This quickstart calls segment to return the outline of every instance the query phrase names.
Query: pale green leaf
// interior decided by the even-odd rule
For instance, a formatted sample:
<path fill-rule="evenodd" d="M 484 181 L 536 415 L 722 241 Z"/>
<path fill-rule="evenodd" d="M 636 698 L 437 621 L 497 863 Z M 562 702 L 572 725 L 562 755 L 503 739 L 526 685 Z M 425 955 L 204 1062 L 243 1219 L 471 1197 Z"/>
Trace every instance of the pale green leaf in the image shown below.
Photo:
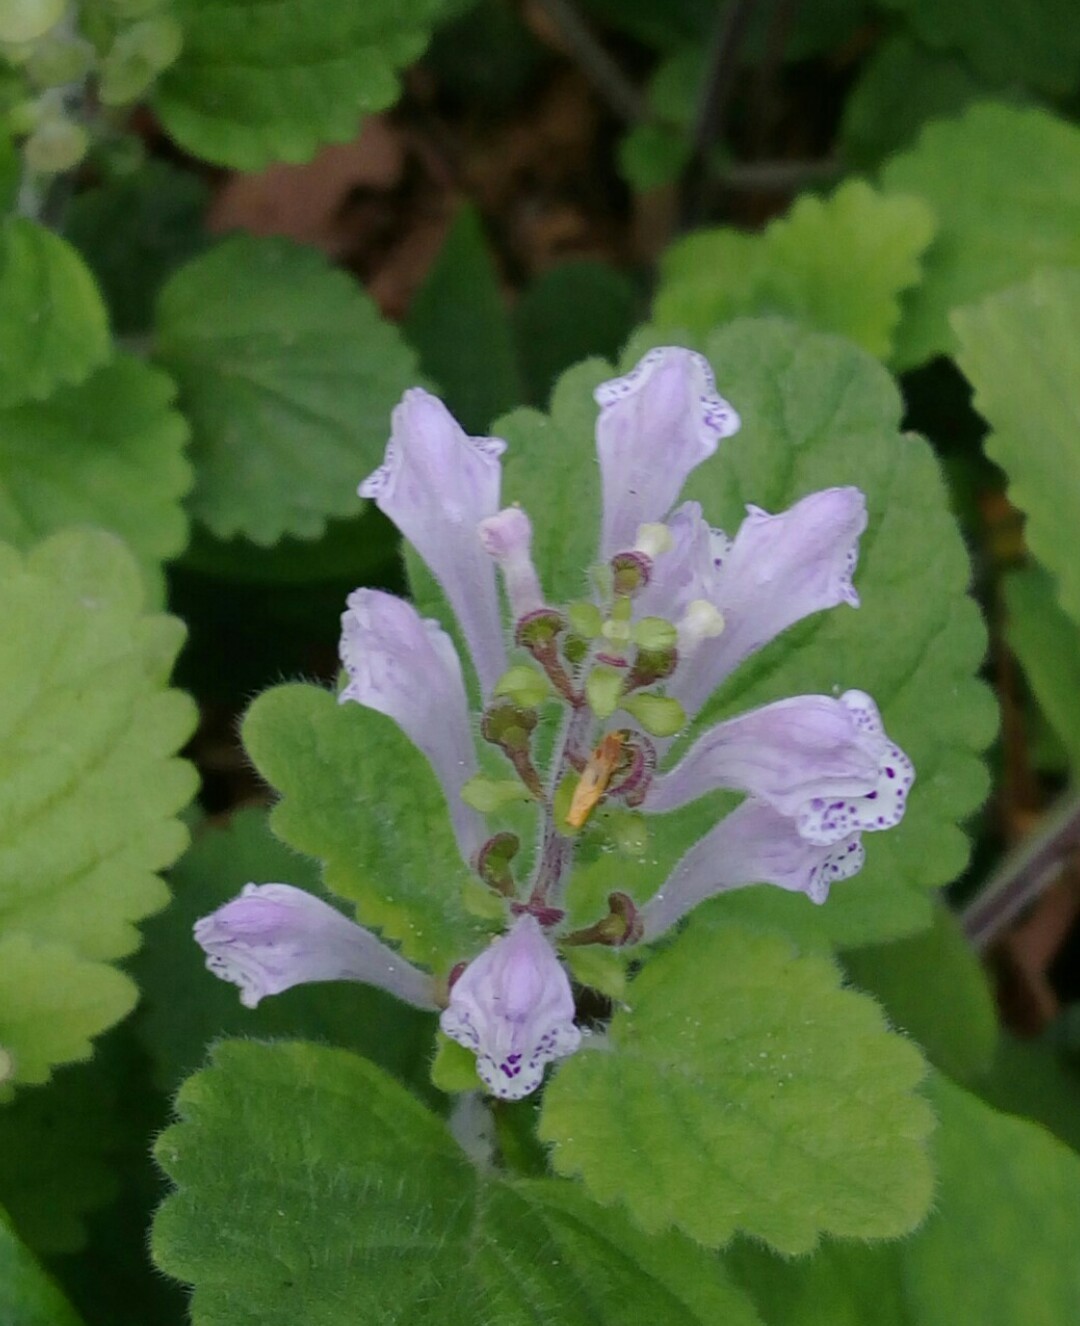
<path fill-rule="evenodd" d="M 172 11 L 183 27 L 183 52 L 157 84 L 154 102 L 168 132 L 188 151 L 207 160 L 245 170 L 259 169 L 273 161 L 301 162 L 310 159 L 322 143 L 349 141 L 356 135 L 360 116 L 391 106 L 399 93 L 398 71 L 421 55 L 441 5 L 439 0 L 286 0 L 269 5 L 262 0 L 174 0 Z"/>
<path fill-rule="evenodd" d="M 60 385 L 78 383 L 107 359 L 110 348 L 107 313 L 94 280 L 73 247 L 42 226 L 25 219 L 11 219 L 0 226 L 0 305 L 4 312 L 0 325 L 0 408 L 46 397 Z"/>
<path fill-rule="evenodd" d="M 410 304 L 404 328 L 409 343 L 419 352 L 421 370 L 436 383 L 439 393 L 464 429 L 472 435 L 485 435 L 495 417 L 521 403 L 521 384 L 505 299 L 478 213 L 470 206 L 460 209 L 434 265 Z"/>
<path fill-rule="evenodd" d="M 929 1095 L 940 1122 L 932 1143 L 939 1173 L 933 1213 L 913 1237 L 892 1247 L 872 1250 L 830 1244 L 813 1258 L 788 1263 L 743 1244 L 729 1262 L 754 1296 L 770 1326 L 992 1326 L 1066 1326 L 1080 1318 L 1080 1157 L 1033 1124 L 996 1112 L 942 1077 L 930 1082 Z"/>
<path fill-rule="evenodd" d="M 106 964 L 138 946 L 134 923 L 164 905 L 168 893 L 157 873 L 185 847 L 186 829 L 174 818 L 194 792 L 194 770 L 173 756 L 194 727 L 194 709 L 187 697 L 164 688 L 183 633 L 175 619 L 144 615 L 138 566 L 116 538 L 101 532 L 70 531 L 55 535 L 22 559 L 15 550 L 0 544 L 0 715 L 0 929 L 6 948 L 0 1015 L 0 1042 L 14 1047 L 18 1081 L 44 1081 L 49 1065 L 89 1053 L 89 1039 L 123 1015 L 134 1001 L 134 985 Z"/>
<path fill-rule="evenodd" d="M 883 6 L 900 12 L 921 40 L 936 50 L 960 52 L 981 75 L 995 84 L 1024 83 L 1050 95 L 1063 95 L 1080 86 L 1080 27 L 1077 23 L 1074 0 L 883 0 Z"/>
<path fill-rule="evenodd" d="M 992 427 L 985 443 L 987 454 L 1005 471 L 1009 482 L 1009 498 L 1026 516 L 1025 538 L 1032 552 L 1056 578 L 1060 603 L 1075 624 L 1080 625 L 1080 560 L 1076 555 L 1076 536 L 1080 518 L 1080 270 L 1042 271 L 1025 284 L 994 294 L 977 305 L 956 311 L 952 321 L 959 343 L 958 362 L 974 389 L 974 406 Z"/>
<path fill-rule="evenodd" d="M 353 702 L 342 706 L 332 694 L 313 686 L 291 685 L 272 689 L 258 698 L 243 721 L 243 742 L 261 773 L 282 796 L 271 815 L 271 828 L 286 844 L 323 862 L 325 885 L 356 904 L 358 919 L 399 943 L 405 956 L 443 972 L 481 947 L 481 931 L 462 903 L 462 889 L 470 874 L 457 851 L 443 794 L 425 758 L 387 717 Z"/>
<path fill-rule="evenodd" d="M 886 190 L 921 196 L 936 212 L 939 227 L 936 241 L 925 257 L 923 281 L 909 293 L 896 342 L 896 359 L 901 368 L 911 368 L 938 354 L 952 353 L 956 342 L 947 322 L 951 310 L 1028 276 L 1043 266 L 1080 264 L 1080 129 L 1041 110 L 1013 108 L 1002 104 L 977 104 L 959 118 L 930 124 L 910 150 L 888 162 L 881 177 Z"/>
<path fill-rule="evenodd" d="M 1061 610 L 1054 580 L 1038 567 L 1033 566 L 1007 575 L 1004 585 L 1009 645 L 1018 657 L 1034 696 L 1054 733 L 1065 749 L 1074 772 L 1080 776 L 1080 627 Z M 1042 434 L 1037 432 L 1038 446 L 1042 443 Z"/>
<path fill-rule="evenodd" d="M 893 1024 L 909 1033 L 920 1044 L 935 1066 L 966 1083 L 989 1071 L 997 1047 L 998 1023 L 993 996 L 985 972 L 954 916 L 942 905 L 937 906 L 933 926 L 917 936 L 846 952 L 843 963 L 858 987 L 880 998 Z"/>
<path fill-rule="evenodd" d="M 329 518 L 355 515 L 360 508 L 356 485 L 382 461 L 393 406 L 417 377 L 415 360 L 395 329 L 381 320 L 373 304 L 347 274 L 331 269 L 319 254 L 282 240 L 234 236 L 180 269 L 163 289 L 157 312 L 156 355 L 179 383 L 181 408 L 190 420 L 197 481 L 190 503 L 193 514 L 221 540 L 238 534 L 267 547 L 287 533 L 311 539 L 322 533 Z"/>
<path fill-rule="evenodd" d="M 826 956 L 800 956 L 784 938 L 698 921 L 641 971 L 613 1019 L 602 1051 L 580 1053 L 557 1068 L 544 1098 L 539 1136 L 553 1145 L 553 1163 L 560 1174 L 581 1176 L 592 1195 L 603 1203 L 622 1202 L 647 1233 L 677 1226 L 705 1245 L 720 1246 L 741 1230 L 789 1254 L 809 1252 L 823 1233 L 859 1239 L 896 1238 L 919 1224 L 932 1198 L 932 1176 L 924 1144 L 933 1116 L 913 1090 L 924 1073 L 923 1059 L 911 1043 L 890 1032 L 875 1001 L 842 987 L 840 971 Z"/>
<path fill-rule="evenodd" d="M 343 1051 L 303 1044 L 262 1045 L 227 1042 L 214 1049 L 213 1066 L 186 1082 L 178 1101 L 181 1122 L 159 1139 L 157 1156 L 178 1187 L 156 1217 L 153 1256 L 168 1273 L 193 1284 L 193 1326 L 355 1326 L 359 1304 L 365 1326 L 433 1326 L 437 1323 L 496 1323 L 500 1326 L 626 1326 L 628 1305 L 650 1326 L 759 1326 L 751 1303 L 727 1281 L 717 1261 L 675 1234 L 648 1241 L 617 1213 L 599 1210 L 572 1186 L 548 1180 L 518 1181 L 480 1177 L 441 1123 L 377 1068 Z"/>
<path fill-rule="evenodd" d="M 664 256 L 653 319 L 660 328 L 683 328 L 700 335 L 738 315 L 776 313 L 792 316 L 814 330 L 841 333 L 882 359 L 891 353 L 893 332 L 900 317 L 900 294 L 920 279 L 920 258 L 935 233 L 934 213 L 917 197 L 883 196 L 861 180 L 849 180 L 824 201 L 808 194 L 798 199 L 787 216 L 773 222 L 759 237 L 723 229 L 698 232 L 672 246 Z"/>
<path fill-rule="evenodd" d="M 188 525 L 180 500 L 192 484 L 192 470 L 184 454 L 188 428 L 173 407 L 175 387 L 165 375 L 128 356 L 118 356 L 78 386 L 59 388 L 45 400 L 0 410 L 0 537 L 24 550 L 43 536 L 69 525 L 95 524 L 122 537 L 137 556 L 155 597 L 161 597 L 160 562 L 176 556 L 186 546 Z"/>
<path fill-rule="evenodd" d="M 172 1092 L 185 1075 L 203 1064 L 209 1043 L 224 1035 L 271 1037 L 304 1034 L 363 1053 L 416 1088 L 425 1084 L 433 1036 L 432 1018 L 373 988 L 349 982 L 302 985 L 262 1001 L 255 1010 L 242 1007 L 237 989 L 206 971 L 205 956 L 192 937 L 193 923 L 235 897 L 247 883 L 284 882 L 320 895 L 320 873 L 316 863 L 285 846 L 270 833 L 265 810 L 251 807 L 234 814 L 226 828 L 202 825 L 191 847 L 169 874 L 174 901 L 144 926 L 144 943 L 132 966 L 142 997 L 137 1026 L 161 1087 Z"/>
<path fill-rule="evenodd" d="M 80 1321 L 53 1281 L 13 1233 L 6 1217 L 0 1212 L 0 1319 L 10 1326 L 80 1326 Z"/>

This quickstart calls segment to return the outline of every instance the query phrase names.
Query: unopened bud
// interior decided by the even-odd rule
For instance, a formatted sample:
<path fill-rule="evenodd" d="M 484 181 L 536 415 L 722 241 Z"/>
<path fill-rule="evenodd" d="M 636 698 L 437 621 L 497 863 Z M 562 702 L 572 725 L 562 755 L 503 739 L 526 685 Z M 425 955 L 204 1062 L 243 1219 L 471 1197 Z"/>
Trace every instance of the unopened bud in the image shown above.
<path fill-rule="evenodd" d="M 502 831 L 486 841 L 480 849 L 477 858 L 477 871 L 486 884 L 497 892 L 505 896 L 514 896 L 514 882 L 509 865 L 520 849 L 520 841 L 516 834 Z"/>
<path fill-rule="evenodd" d="M 72 169 L 82 161 L 89 146 L 89 136 L 82 126 L 64 118 L 53 118 L 41 122 L 22 146 L 26 164 L 32 172 L 43 175 L 56 175 Z"/>
<path fill-rule="evenodd" d="M 508 698 L 521 707 L 528 709 L 534 708 L 550 697 L 552 692 L 549 680 L 540 670 L 527 664 L 520 664 L 510 667 L 500 678 L 494 688 L 494 695 Z"/>
<path fill-rule="evenodd" d="M 643 553 L 635 551 L 617 553 L 611 560 L 613 591 L 615 595 L 633 595 L 648 584 L 652 568 L 651 560 Z"/>
<path fill-rule="evenodd" d="M 35 41 L 49 31 L 60 19 L 66 9 L 66 0 L 0 0 L 0 42 L 19 44 Z"/>
<path fill-rule="evenodd" d="M 460 794 L 463 801 L 481 814 L 491 814 L 512 803 L 530 799 L 529 791 L 518 780 L 496 780 L 477 775 L 467 781 L 463 786 Z"/>
<path fill-rule="evenodd" d="M 670 551 L 673 546 L 673 540 L 669 527 L 665 524 L 658 522 L 641 524 L 638 528 L 634 550 L 642 553 L 650 559 L 655 559 L 658 555 Z"/>
<path fill-rule="evenodd" d="M 675 735 L 686 724 L 686 715 L 680 703 L 672 698 L 645 692 L 628 695 L 622 701 L 622 705 L 641 725 L 651 735 L 663 738 Z"/>
<path fill-rule="evenodd" d="M 624 673 L 613 667 L 601 664 L 592 669 L 586 681 L 585 688 L 587 701 L 594 714 L 601 719 L 607 719 L 619 705 L 626 678 Z"/>
<path fill-rule="evenodd" d="M 696 599 L 689 604 L 678 625 L 678 635 L 683 647 L 699 643 L 703 640 L 717 637 L 723 632 L 725 625 L 723 614 L 711 603 L 704 599 Z"/>
<path fill-rule="evenodd" d="M 586 639 L 593 639 L 600 635 L 603 624 L 603 617 L 598 607 L 590 601 L 579 601 L 570 604 L 567 609 L 567 615 L 571 629 L 578 635 Z"/>
<path fill-rule="evenodd" d="M 633 640 L 641 648 L 651 652 L 672 649 L 677 643 L 677 631 L 673 624 L 661 617 L 645 617 L 633 625 Z"/>

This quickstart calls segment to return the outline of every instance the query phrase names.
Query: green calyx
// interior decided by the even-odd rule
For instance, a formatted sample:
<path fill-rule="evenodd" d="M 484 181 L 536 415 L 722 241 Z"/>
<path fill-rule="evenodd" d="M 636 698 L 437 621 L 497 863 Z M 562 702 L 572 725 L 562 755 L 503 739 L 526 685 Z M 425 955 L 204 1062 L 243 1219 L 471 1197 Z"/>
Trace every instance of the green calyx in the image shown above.
<path fill-rule="evenodd" d="M 680 703 L 672 698 L 649 693 L 638 693 L 622 698 L 622 707 L 633 716 L 651 736 L 668 737 L 675 735 L 686 724 L 686 715 Z"/>
<path fill-rule="evenodd" d="M 626 678 L 624 672 L 604 664 L 599 664 L 590 672 L 585 685 L 586 698 L 591 709 L 599 719 L 607 719 L 619 706 Z"/>
<path fill-rule="evenodd" d="M 466 782 L 461 791 L 461 798 L 468 805 L 482 814 L 490 814 L 512 803 L 530 800 L 530 793 L 521 782 L 512 779 L 498 780 L 478 775 Z"/>
<path fill-rule="evenodd" d="M 516 705 L 529 709 L 536 707 L 551 696 L 551 686 L 547 677 L 538 669 L 528 664 L 519 664 L 510 667 L 497 682 L 493 692 L 495 696 L 508 698 Z"/>

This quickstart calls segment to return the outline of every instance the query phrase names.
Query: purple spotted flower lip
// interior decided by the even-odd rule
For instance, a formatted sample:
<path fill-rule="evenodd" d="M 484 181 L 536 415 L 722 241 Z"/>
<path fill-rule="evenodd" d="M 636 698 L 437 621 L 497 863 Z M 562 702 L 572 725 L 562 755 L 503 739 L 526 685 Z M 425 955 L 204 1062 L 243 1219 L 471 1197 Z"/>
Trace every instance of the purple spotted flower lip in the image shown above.
<path fill-rule="evenodd" d="M 417 1007 L 441 1008 L 441 1031 L 475 1053 L 479 1077 L 490 1095 L 517 1100 L 538 1088 L 548 1065 L 582 1045 L 564 953 L 584 944 L 627 945 L 659 939 L 703 900 L 729 890 L 765 883 L 824 904 L 833 886 L 856 875 L 865 861 L 864 836 L 896 827 L 914 780 L 913 764 L 886 730 L 874 700 L 860 689 L 790 696 L 697 729 L 693 740 L 674 744 L 704 705 L 747 660 L 794 624 L 824 612 L 857 608 L 857 549 L 868 519 L 863 493 L 850 485 L 802 493 L 783 511 L 750 506 L 729 533 L 711 527 L 699 503 L 680 499 L 687 478 L 731 443 L 741 426 L 737 412 L 717 391 L 711 366 L 694 351 L 668 347 L 650 351 L 632 371 L 597 387 L 596 449 L 603 495 L 595 564 L 580 569 L 588 595 L 572 603 L 550 602 L 533 560 L 534 526 L 524 507 L 502 504 L 501 439 L 468 437 L 439 400 L 416 388 L 397 406 L 383 464 L 360 485 L 412 545 L 444 593 L 467 651 L 460 659 L 446 628 L 393 595 L 362 588 L 350 596 L 342 621 L 343 705 L 358 703 L 388 716 L 429 761 L 442 789 L 461 857 L 498 899 L 483 911 L 503 914 L 495 934 L 456 956 L 455 977 L 424 972 L 328 905 L 284 884 L 254 885 L 195 927 L 212 971 L 238 984 L 248 1005 L 301 982 L 344 979 L 378 985 Z M 619 826 L 633 822 L 647 836 L 650 817 L 670 813 L 721 788 L 744 798 L 673 862 L 653 894 L 637 898 L 614 886 L 604 912 L 576 930 L 566 920 L 566 892 L 582 837 L 592 852 L 624 850 Z M 525 852 L 504 811 L 526 800 L 536 812 L 535 852 Z M 482 710 L 469 712 L 470 673 Z"/>

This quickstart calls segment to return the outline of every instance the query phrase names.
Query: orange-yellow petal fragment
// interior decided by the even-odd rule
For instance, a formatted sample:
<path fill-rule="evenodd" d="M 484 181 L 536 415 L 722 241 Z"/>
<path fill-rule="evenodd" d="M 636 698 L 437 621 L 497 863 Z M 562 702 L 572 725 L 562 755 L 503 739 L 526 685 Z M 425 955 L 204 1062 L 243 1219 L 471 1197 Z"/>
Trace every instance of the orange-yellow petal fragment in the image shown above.
<path fill-rule="evenodd" d="M 624 742 L 621 733 L 613 732 L 605 736 L 588 760 L 573 795 L 566 819 L 568 824 L 574 828 L 581 829 L 604 794 L 621 756 Z"/>

